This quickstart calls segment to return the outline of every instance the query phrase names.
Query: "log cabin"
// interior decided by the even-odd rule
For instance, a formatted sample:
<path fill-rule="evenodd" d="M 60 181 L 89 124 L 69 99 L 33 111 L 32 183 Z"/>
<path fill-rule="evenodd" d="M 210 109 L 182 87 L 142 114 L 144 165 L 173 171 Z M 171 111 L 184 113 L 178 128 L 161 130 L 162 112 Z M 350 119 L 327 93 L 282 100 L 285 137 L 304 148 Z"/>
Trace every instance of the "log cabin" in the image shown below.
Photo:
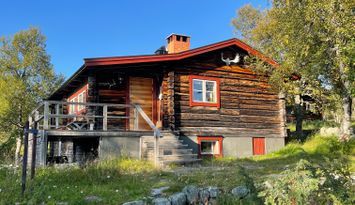
<path fill-rule="evenodd" d="M 190 37 L 185 35 L 172 34 L 167 37 L 167 45 L 160 48 L 152 55 L 147 55 L 89 58 L 84 59 L 84 63 L 67 81 L 31 113 L 29 120 L 31 128 L 39 131 L 35 134 L 30 135 L 30 139 L 37 138 L 36 143 L 30 144 L 30 153 L 35 149 L 34 159 L 39 166 L 55 163 L 80 163 L 96 159 L 103 159 L 126 156 L 153 161 L 159 165 L 174 163 L 184 164 L 197 162 L 204 157 L 244 157 L 269 153 L 282 148 L 287 137 L 285 103 L 284 96 L 272 90 L 266 76 L 261 76 L 254 72 L 245 60 L 248 56 L 257 56 L 275 68 L 278 64 L 250 46 L 235 38 L 197 48 L 190 49 Z"/>

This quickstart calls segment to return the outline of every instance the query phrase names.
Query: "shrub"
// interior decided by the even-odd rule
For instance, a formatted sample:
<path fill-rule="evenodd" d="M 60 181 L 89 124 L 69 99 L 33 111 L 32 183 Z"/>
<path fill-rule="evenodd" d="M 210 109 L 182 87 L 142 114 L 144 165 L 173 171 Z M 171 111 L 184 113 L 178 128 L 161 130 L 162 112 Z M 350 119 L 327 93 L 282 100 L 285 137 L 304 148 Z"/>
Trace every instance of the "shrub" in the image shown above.
<path fill-rule="evenodd" d="M 300 160 L 297 164 L 295 168 L 288 170 L 282 172 L 278 178 L 266 183 L 267 185 L 260 195 L 265 198 L 265 204 L 351 204 L 351 195 L 353 195 L 351 191 L 351 180 L 347 165 L 343 160 L 337 160 L 327 161 L 321 165 L 314 165 L 305 160 Z"/>

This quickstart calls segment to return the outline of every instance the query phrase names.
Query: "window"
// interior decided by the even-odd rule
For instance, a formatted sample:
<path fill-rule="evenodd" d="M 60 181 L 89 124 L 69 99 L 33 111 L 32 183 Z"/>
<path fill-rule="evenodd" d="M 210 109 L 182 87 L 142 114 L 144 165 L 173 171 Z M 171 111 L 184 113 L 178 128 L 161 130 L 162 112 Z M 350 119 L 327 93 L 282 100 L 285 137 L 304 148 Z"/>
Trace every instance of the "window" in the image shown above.
<path fill-rule="evenodd" d="M 72 114 L 76 112 L 76 105 L 72 104 L 70 104 L 69 111 L 70 114 Z M 70 102 L 76 102 L 76 97 L 72 99 L 71 98 Z"/>
<path fill-rule="evenodd" d="M 253 155 L 264 155 L 265 153 L 265 138 L 263 137 L 253 137 Z"/>
<path fill-rule="evenodd" d="M 215 137 L 205 136 L 198 136 L 199 154 L 199 156 L 219 157 L 223 156 L 223 137 L 219 136 Z"/>
<path fill-rule="evenodd" d="M 84 91 L 78 95 L 78 102 L 81 103 L 85 103 L 86 101 L 86 92 Z M 85 106 L 83 105 L 78 105 L 78 109 L 79 111 L 85 108 Z"/>
<path fill-rule="evenodd" d="M 219 98 L 219 79 L 201 76 L 190 76 L 190 106 L 209 106 L 220 107 Z"/>

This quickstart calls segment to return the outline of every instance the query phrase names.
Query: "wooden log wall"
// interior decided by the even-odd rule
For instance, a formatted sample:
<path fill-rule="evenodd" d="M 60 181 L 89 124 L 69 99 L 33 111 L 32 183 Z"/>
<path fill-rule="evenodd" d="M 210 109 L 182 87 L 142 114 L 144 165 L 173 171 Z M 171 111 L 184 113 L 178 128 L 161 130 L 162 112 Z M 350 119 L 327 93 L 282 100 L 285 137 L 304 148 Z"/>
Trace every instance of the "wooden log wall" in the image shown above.
<path fill-rule="evenodd" d="M 174 75 L 169 75 L 164 78 L 165 91 L 164 104 L 164 117 L 170 120 L 169 125 L 174 124 L 176 130 L 180 131 L 187 136 L 196 135 L 218 135 L 238 137 L 285 137 L 284 106 L 284 101 L 278 94 L 271 90 L 271 86 L 267 82 L 267 78 L 258 76 L 251 71 L 238 65 L 229 66 L 217 65 L 213 63 L 205 64 L 193 62 L 195 63 L 188 63 L 175 69 Z M 220 79 L 220 108 L 212 107 L 197 106 L 191 107 L 189 101 L 190 97 L 189 88 L 190 88 L 189 79 L 189 75 L 196 75 L 212 77 Z M 171 110 L 175 111 L 172 114 Z"/>

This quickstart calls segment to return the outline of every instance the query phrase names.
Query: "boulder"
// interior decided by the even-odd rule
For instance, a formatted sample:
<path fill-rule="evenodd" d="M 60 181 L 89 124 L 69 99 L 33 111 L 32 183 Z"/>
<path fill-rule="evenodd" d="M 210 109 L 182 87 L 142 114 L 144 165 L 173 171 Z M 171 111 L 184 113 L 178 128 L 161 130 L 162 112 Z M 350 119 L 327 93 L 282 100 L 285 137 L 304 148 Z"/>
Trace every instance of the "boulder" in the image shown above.
<path fill-rule="evenodd" d="M 240 199 L 245 198 L 250 192 L 250 190 L 245 186 L 239 186 L 237 187 L 236 187 L 231 191 L 232 195 Z"/>
<path fill-rule="evenodd" d="M 208 190 L 210 194 L 210 198 L 217 198 L 219 193 L 219 191 L 218 187 L 208 187 L 207 190 Z"/>
<path fill-rule="evenodd" d="M 160 197 L 164 191 L 169 189 L 171 187 L 166 186 L 164 187 L 156 188 L 151 190 L 151 196 L 156 197 Z"/>
<path fill-rule="evenodd" d="M 153 205 L 171 205 L 170 199 L 169 201 L 167 198 L 155 198 L 153 201 Z"/>
<path fill-rule="evenodd" d="M 137 201 L 127 202 L 122 205 L 145 205 L 145 203 L 141 200 Z"/>
<path fill-rule="evenodd" d="M 170 196 L 171 205 L 186 205 L 187 199 L 185 194 L 181 192 L 177 193 L 176 193 Z"/>
<path fill-rule="evenodd" d="M 197 204 L 199 200 L 199 189 L 196 187 L 192 185 L 191 185 L 184 187 L 182 191 L 186 196 L 187 200 L 187 203 L 190 204 L 195 204 L 195 203 Z"/>
<path fill-rule="evenodd" d="M 199 194 L 199 199 L 202 204 L 206 204 L 209 200 L 210 196 L 210 194 L 208 190 L 209 189 L 200 189 Z"/>
<path fill-rule="evenodd" d="M 97 196 L 86 196 L 85 199 L 85 201 L 90 202 L 88 203 L 95 202 L 99 202 L 103 200 L 99 197 Z"/>

